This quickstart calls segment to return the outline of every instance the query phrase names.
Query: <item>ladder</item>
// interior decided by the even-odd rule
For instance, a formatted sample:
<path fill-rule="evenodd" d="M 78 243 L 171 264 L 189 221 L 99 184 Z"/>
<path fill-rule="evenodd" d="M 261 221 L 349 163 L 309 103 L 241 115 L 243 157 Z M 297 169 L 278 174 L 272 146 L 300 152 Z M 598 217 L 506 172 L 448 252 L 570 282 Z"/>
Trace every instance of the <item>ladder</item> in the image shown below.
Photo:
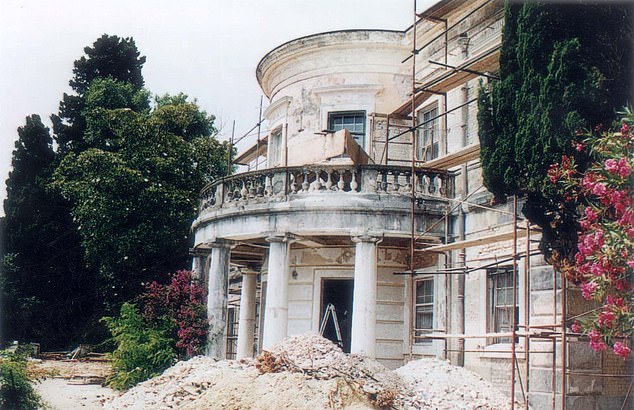
<path fill-rule="evenodd" d="M 341 334 L 341 331 L 335 307 L 332 303 L 329 303 L 326 308 L 326 310 L 320 326 L 320 335 L 323 336 L 327 323 L 329 318 L 332 317 L 333 322 L 335 329 L 337 339 L 337 343 L 340 348 L 344 347 L 343 346 L 343 342 Z"/>

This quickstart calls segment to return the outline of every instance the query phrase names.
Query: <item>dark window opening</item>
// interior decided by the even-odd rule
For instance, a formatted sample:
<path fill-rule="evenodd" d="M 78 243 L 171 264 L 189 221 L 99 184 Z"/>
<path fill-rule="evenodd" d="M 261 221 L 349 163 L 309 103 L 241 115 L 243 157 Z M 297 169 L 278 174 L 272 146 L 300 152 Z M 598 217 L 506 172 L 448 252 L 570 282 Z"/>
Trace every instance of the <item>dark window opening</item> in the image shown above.
<path fill-rule="evenodd" d="M 335 309 L 341 333 L 343 344 L 342 350 L 350 354 L 353 298 L 353 289 L 354 283 L 352 279 L 323 279 L 322 284 L 322 294 L 320 318 L 320 326 L 322 322 L 328 305 L 332 304 Z M 337 344 L 337 336 L 333 319 L 331 315 L 327 321 L 323 336 Z"/>

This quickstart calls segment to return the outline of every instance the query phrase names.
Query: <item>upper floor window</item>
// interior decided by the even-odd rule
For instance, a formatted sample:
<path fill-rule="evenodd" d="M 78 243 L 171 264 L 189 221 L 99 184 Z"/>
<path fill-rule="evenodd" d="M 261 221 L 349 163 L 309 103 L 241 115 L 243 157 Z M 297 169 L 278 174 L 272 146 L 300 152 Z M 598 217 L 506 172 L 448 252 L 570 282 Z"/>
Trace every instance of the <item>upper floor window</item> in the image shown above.
<path fill-rule="evenodd" d="M 417 159 L 423 161 L 428 161 L 437 158 L 440 154 L 441 141 L 439 129 L 439 125 L 438 110 L 437 106 L 422 108 L 418 113 L 417 117 L 419 126 L 417 136 Z"/>
<path fill-rule="evenodd" d="M 272 132 L 269 138 L 268 155 L 267 153 L 268 165 L 269 167 L 281 165 L 282 139 L 282 128 L 280 127 Z"/>
<path fill-rule="evenodd" d="M 346 128 L 361 147 L 364 147 L 365 127 L 365 111 L 351 111 L 347 112 L 330 112 L 328 115 L 328 130 L 335 132 Z"/>
<path fill-rule="evenodd" d="M 434 317 L 434 281 L 432 277 L 415 281 L 416 296 L 415 305 L 415 336 L 420 336 L 433 331 Z M 431 343 L 431 339 L 417 339 L 417 343 Z"/>
<path fill-rule="evenodd" d="M 515 287 L 516 301 L 515 306 L 513 303 L 513 271 L 512 267 L 503 267 L 505 268 L 492 269 L 487 271 L 488 281 L 488 292 L 490 311 L 488 319 L 489 323 L 489 331 L 496 333 L 507 333 L 512 331 L 514 319 L 517 327 L 519 316 L 519 310 L 517 294 L 517 287 Z M 511 343 L 511 337 L 498 337 L 494 339 L 494 343 Z"/>

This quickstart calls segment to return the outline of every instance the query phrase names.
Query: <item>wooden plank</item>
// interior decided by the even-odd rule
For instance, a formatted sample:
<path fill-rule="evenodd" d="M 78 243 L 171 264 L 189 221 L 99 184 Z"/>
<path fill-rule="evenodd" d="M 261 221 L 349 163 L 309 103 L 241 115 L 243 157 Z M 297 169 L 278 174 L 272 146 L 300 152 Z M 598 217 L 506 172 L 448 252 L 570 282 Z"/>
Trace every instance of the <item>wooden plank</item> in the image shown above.
<path fill-rule="evenodd" d="M 423 165 L 426 167 L 445 170 L 479 158 L 480 154 L 480 144 L 476 143 L 461 149 L 457 151 L 439 158 L 424 162 Z"/>
<path fill-rule="evenodd" d="M 261 156 L 266 156 L 268 148 L 268 135 L 260 140 L 259 145 L 259 153 L 258 150 L 258 144 L 257 142 L 248 148 L 234 159 L 234 164 L 244 165 L 248 165 L 252 161 Z"/>
<path fill-rule="evenodd" d="M 478 238 L 454 242 L 447 244 L 439 245 L 426 248 L 420 249 L 421 252 L 443 252 L 478 246 L 500 241 L 511 240 L 513 237 L 513 230 L 506 230 L 504 231 L 484 236 Z M 517 228 L 517 238 L 522 238 L 526 236 L 526 230 Z"/>

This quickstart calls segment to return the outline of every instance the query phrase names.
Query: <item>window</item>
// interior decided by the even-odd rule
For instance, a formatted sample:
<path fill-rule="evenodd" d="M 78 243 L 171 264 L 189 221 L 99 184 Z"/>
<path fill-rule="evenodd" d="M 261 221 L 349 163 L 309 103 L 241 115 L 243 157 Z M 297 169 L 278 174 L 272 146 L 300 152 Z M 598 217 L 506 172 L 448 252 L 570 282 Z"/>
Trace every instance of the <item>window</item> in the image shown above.
<path fill-rule="evenodd" d="M 420 336 L 432 332 L 434 327 L 434 282 L 433 278 L 425 278 L 427 279 L 417 280 L 415 284 L 416 288 L 415 313 L 415 336 Z M 416 339 L 416 343 L 431 343 L 431 339 Z"/>
<path fill-rule="evenodd" d="M 226 349 L 226 359 L 235 359 L 237 351 L 238 327 L 238 308 L 234 306 L 229 306 L 227 310 L 227 326 Z"/>
<path fill-rule="evenodd" d="M 348 130 L 356 141 L 361 147 L 364 147 L 365 127 L 365 111 L 356 111 L 352 112 L 332 112 L 328 114 L 328 131 L 338 131 L 344 129 Z"/>
<path fill-rule="evenodd" d="M 278 165 L 281 165 L 282 138 L 282 129 L 281 127 L 271 132 L 268 150 L 268 166 L 270 167 Z"/>
<path fill-rule="evenodd" d="M 438 112 L 437 106 L 429 107 L 419 110 L 417 117 L 419 126 L 417 136 L 417 160 L 428 161 L 437 158 L 440 154 L 440 140 Z"/>
<path fill-rule="evenodd" d="M 519 317 L 519 308 L 517 304 L 513 307 L 513 271 L 512 267 L 506 267 L 497 269 L 487 270 L 490 306 L 489 321 L 489 330 L 492 332 L 511 332 L 513 325 L 513 317 L 517 326 Z M 500 337 L 494 338 L 493 343 L 511 343 L 511 337 Z M 516 301 L 520 300 L 516 296 Z M 517 287 L 515 291 L 517 296 Z"/>

